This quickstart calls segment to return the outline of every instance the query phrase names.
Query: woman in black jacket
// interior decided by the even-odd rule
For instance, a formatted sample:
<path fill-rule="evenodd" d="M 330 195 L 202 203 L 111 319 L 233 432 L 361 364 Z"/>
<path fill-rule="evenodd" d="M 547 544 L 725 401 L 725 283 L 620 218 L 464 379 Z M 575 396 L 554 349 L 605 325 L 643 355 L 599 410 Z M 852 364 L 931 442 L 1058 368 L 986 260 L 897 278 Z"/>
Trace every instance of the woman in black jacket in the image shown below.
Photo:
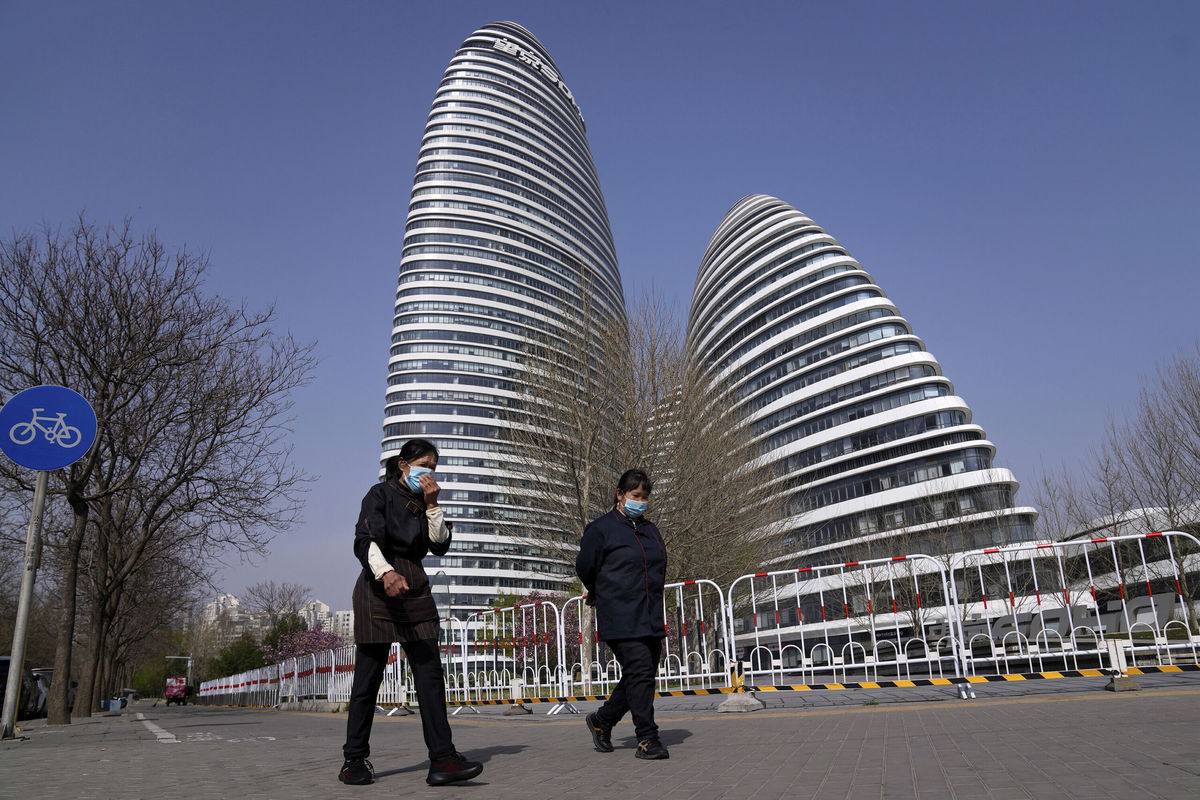
<path fill-rule="evenodd" d="M 631 712 L 638 744 L 635 754 L 639 759 L 669 759 L 669 751 L 660 743 L 653 713 L 655 677 L 665 634 L 663 603 L 667 558 L 664 540 L 655 525 L 643 516 L 649 505 L 652 482 L 646 473 L 637 469 L 626 471 L 619 480 L 612 510 L 590 523 L 584 531 L 576 561 L 576 571 L 587 591 L 588 603 L 596 608 L 598 638 L 608 644 L 622 668 L 622 677 L 603 707 L 585 717 L 597 752 L 612 752 L 611 730 L 627 712 Z"/>
<path fill-rule="evenodd" d="M 438 650 L 439 616 L 421 560 L 429 552 L 443 556 L 450 548 L 451 527 L 437 504 L 440 488 L 433 476 L 439 453 L 428 440 L 412 439 L 385 463 L 385 480 L 373 486 L 365 495 L 355 531 L 354 552 L 363 567 L 353 591 L 354 629 L 356 648 L 355 671 L 349 707 L 344 763 L 338 777 L 343 783 L 360 785 L 374 782 L 374 769 L 367 759 L 370 753 L 369 739 L 379 690 L 392 642 L 400 641 L 412 670 L 430 762 L 427 784 L 438 785 L 473 778 L 482 772 L 482 764 L 465 759 L 454 747 L 447 718 L 442 666 Z"/>

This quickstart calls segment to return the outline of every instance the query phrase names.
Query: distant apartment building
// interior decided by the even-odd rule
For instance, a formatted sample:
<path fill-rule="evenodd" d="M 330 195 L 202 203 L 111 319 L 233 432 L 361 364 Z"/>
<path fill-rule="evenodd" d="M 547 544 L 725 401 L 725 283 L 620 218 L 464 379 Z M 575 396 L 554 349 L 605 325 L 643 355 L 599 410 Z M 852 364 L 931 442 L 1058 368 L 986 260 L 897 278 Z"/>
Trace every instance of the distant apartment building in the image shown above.
<path fill-rule="evenodd" d="M 341 637 L 348 643 L 353 643 L 354 618 L 354 614 L 353 610 L 339 610 L 334 613 L 331 627 L 331 631 Z"/>

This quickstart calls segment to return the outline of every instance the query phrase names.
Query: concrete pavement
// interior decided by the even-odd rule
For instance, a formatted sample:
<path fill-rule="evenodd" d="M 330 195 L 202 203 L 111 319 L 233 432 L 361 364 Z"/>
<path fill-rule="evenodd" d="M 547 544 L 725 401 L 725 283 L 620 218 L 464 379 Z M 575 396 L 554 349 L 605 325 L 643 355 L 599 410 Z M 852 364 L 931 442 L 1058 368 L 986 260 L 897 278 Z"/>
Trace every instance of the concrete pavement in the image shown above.
<path fill-rule="evenodd" d="M 487 763 L 483 775 L 472 784 L 435 788 L 424 785 L 425 762 L 418 717 L 376 717 L 372 758 L 380 780 L 371 787 L 344 787 L 336 781 L 345 715 L 135 704 L 130 715 L 104 715 L 56 729 L 37 723 L 24 728 L 27 741 L 0 744 L 0 798 L 270 799 L 405 796 L 536 800 L 588 793 L 611 798 L 872 798 L 1036 798 L 1200 798 L 1200 684 L 1179 680 L 1157 682 L 1142 692 L 1117 695 L 1096 691 L 1102 683 L 1040 695 L 988 696 L 965 702 L 946 695 L 900 703 L 869 699 L 823 707 L 787 708 L 784 701 L 809 700 L 818 693 L 770 695 L 776 707 L 745 716 L 684 708 L 701 697 L 658 701 L 661 736 L 673 753 L 669 761 L 644 763 L 633 758 L 632 726 L 625 722 L 615 730 L 616 753 L 594 753 L 581 717 L 546 717 L 542 706 L 529 716 L 505 717 L 494 707 L 452 718 L 458 749 Z M 823 693 L 845 701 L 852 693 Z"/>

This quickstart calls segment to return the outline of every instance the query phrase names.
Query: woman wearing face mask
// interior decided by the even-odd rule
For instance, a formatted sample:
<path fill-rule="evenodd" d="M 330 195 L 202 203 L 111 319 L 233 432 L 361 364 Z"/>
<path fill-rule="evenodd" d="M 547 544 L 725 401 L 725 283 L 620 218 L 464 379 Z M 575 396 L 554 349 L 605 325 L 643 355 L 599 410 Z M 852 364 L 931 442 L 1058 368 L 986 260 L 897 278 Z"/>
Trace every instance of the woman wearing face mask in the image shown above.
<path fill-rule="evenodd" d="M 652 483 L 645 471 L 635 469 L 626 471 L 618 481 L 613 509 L 590 523 L 582 536 L 575 569 L 586 589 L 589 603 L 596 608 L 598 638 L 608 644 L 622 668 L 622 677 L 603 707 L 585 717 L 597 752 L 612 752 L 611 731 L 627 712 L 631 712 L 638 744 L 635 757 L 652 760 L 670 758 L 667 749 L 661 744 L 653 712 L 655 676 L 665 634 L 663 603 L 667 556 L 664 541 L 656 526 L 643 516 L 648 509 Z"/>
<path fill-rule="evenodd" d="M 435 446 L 425 439 L 412 439 L 385 462 L 385 479 L 367 491 L 355 530 L 354 552 L 363 567 L 353 592 L 354 630 L 356 649 L 355 672 L 351 691 L 343 765 L 338 777 L 343 783 L 360 785 L 374 782 L 369 740 L 378 693 L 392 642 L 400 642 L 412 669 L 420 710 L 423 734 L 431 763 L 426 783 L 437 785 L 469 779 L 481 774 L 482 764 L 468 760 L 455 750 L 447 718 L 442 666 L 438 650 L 439 614 L 431 594 L 430 584 L 421 562 L 428 551 L 443 556 L 450 548 L 451 526 L 438 506 L 439 486 L 433 475 L 439 454 Z"/>

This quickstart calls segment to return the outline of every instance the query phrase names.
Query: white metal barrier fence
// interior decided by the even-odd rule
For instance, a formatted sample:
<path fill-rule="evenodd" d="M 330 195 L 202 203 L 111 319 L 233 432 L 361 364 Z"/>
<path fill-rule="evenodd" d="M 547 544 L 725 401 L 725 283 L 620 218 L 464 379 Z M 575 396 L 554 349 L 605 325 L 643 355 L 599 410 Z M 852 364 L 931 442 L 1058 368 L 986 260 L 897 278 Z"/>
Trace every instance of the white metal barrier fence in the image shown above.
<path fill-rule="evenodd" d="M 727 608 L 735 635 L 735 654 L 744 665 L 746 685 L 768 685 L 875 682 L 883 677 L 901 679 L 930 676 L 939 678 L 961 674 L 946 571 L 936 558 L 920 554 L 745 575 L 731 583 Z"/>
<path fill-rule="evenodd" d="M 1102 665 L 1114 669 L 1143 665 L 1195 665 L 1200 651 L 1200 631 L 1196 619 L 1197 581 L 1200 577 L 1200 540 L 1187 533 L 1172 531 L 983 549 L 954 556 L 952 564 L 953 591 L 964 670 L 969 675 L 1019 671 L 1042 672 L 1049 668 L 1073 670 Z"/>
<path fill-rule="evenodd" d="M 715 582 L 707 580 L 691 580 L 665 585 L 663 605 L 665 635 L 657 679 L 658 691 L 672 691 L 715 688 L 728 685 L 731 665 L 731 641 L 725 607 L 725 594 Z M 566 668 L 564 690 L 568 696 L 591 696 L 608 694 L 621 676 L 620 666 L 613 655 L 599 638 L 594 613 L 583 595 L 569 598 L 562 606 L 563 644 Z"/>
<path fill-rule="evenodd" d="M 1084 673 L 1200 670 L 1200 539 L 1185 532 L 1170 531 L 1059 542 L 1018 544 L 937 557 L 920 554 L 749 574 L 735 579 L 726 591 L 708 579 L 668 584 L 664 597 L 665 639 L 657 680 L 659 692 L 856 685 L 984 682 L 988 677 L 1014 673 L 1045 677 Z M 581 596 L 560 605 L 545 600 L 443 620 L 440 640 L 448 702 L 465 706 L 525 700 L 559 702 L 606 695 L 620 678 L 620 667 L 596 634 L 594 614 Z M 200 684 L 201 703 L 268 706 L 292 700 L 349 701 L 355 649 L 350 645 Z M 400 646 L 392 645 L 378 702 L 402 706 L 415 702 L 412 677 Z"/>
<path fill-rule="evenodd" d="M 464 701 L 468 704 L 535 697 L 555 697 L 565 693 L 566 675 L 564 648 L 564 632 L 560 610 L 552 601 L 538 601 L 499 609 L 491 609 L 470 614 L 461 625 L 459 662 L 464 678 Z"/>

